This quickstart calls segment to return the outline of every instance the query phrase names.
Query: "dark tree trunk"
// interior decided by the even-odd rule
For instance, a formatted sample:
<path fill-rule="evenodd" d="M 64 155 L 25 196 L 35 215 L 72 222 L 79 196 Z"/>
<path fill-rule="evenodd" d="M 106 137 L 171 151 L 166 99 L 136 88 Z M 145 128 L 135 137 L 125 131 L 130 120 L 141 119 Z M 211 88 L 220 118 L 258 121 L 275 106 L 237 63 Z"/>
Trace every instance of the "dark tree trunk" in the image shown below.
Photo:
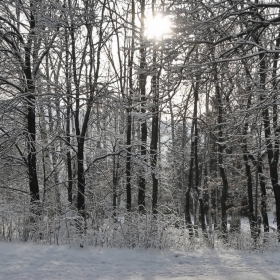
<path fill-rule="evenodd" d="M 186 214 L 185 212 L 186 218 L 186 222 L 188 226 L 189 230 L 189 233 L 190 237 L 193 237 L 193 231 L 190 213 L 190 192 L 193 187 L 194 173 L 195 152 L 195 131 L 196 111 L 195 104 L 197 100 L 196 97 L 196 93 L 195 93 L 194 93 L 195 97 L 194 103 L 194 107 L 192 123 L 191 130 L 191 155 L 190 159 L 189 168 L 188 183 L 186 195 Z M 196 90 L 195 86 L 193 84 L 194 92 L 195 92 Z"/>
<path fill-rule="evenodd" d="M 152 193 L 152 211 L 154 215 L 157 214 L 158 194 L 158 183 L 157 164 L 157 152 L 158 124 L 158 117 L 154 117 L 153 119 L 152 130 L 153 128 L 152 135 L 152 140 L 153 144 L 151 144 L 151 156 L 152 176 L 153 186 Z M 154 135 L 156 134 L 157 136 Z"/>
<path fill-rule="evenodd" d="M 280 185 L 278 182 L 278 165 L 279 159 L 280 137 L 280 126 L 278 126 L 278 98 L 279 94 L 278 89 L 278 84 L 279 80 L 277 78 L 277 70 L 278 66 L 279 54 L 277 51 L 274 55 L 273 68 L 273 74 L 272 72 L 273 79 L 273 88 L 274 92 L 273 101 L 273 125 L 275 137 L 274 154 L 274 159 L 272 163 L 271 161 L 272 166 L 274 181 L 273 188 L 275 196 L 276 202 L 276 210 L 277 224 L 278 240 L 280 243 Z M 276 48 L 278 49 L 280 45 L 280 31 L 279 33 L 276 42 Z M 263 82 L 265 82 L 265 74 L 264 72 L 265 66 L 265 62 L 264 60 L 264 65 L 260 67 L 264 69 L 261 72 L 261 74 L 264 78 Z"/>
<path fill-rule="evenodd" d="M 78 181 L 77 188 L 78 186 L 77 204 L 77 208 L 81 216 L 85 218 L 85 195 L 84 197 L 85 191 L 85 186 L 84 167 L 84 138 L 80 137 L 78 140 L 77 160 L 77 176 Z"/>
<path fill-rule="evenodd" d="M 118 180 L 118 176 L 119 160 L 116 161 L 116 157 L 114 155 L 113 160 L 113 216 L 116 217 L 117 203 L 117 192 Z M 116 149 L 115 145 L 114 144 L 113 151 L 115 154 Z"/>
<path fill-rule="evenodd" d="M 269 232 L 269 224 L 267 212 L 266 192 L 265 178 L 263 174 L 262 163 L 262 161 L 260 157 L 259 162 L 258 173 L 260 177 L 259 176 L 261 191 L 261 212 L 263 220 L 264 230 L 264 232 Z"/>
<path fill-rule="evenodd" d="M 71 153 L 69 150 L 67 153 L 67 166 L 68 182 L 68 200 L 71 205 L 73 201 L 73 183 L 72 166 L 72 162 Z"/>
<path fill-rule="evenodd" d="M 77 209 L 81 216 L 85 218 L 85 199 L 84 195 L 85 191 L 84 164 L 84 138 L 80 130 L 80 119 L 79 121 L 80 116 L 79 112 L 80 104 L 80 98 L 79 83 L 77 75 L 76 62 L 76 52 L 75 45 L 74 30 L 74 26 L 71 22 L 72 55 L 72 59 L 73 71 L 74 81 L 76 92 L 76 102 L 75 119 L 75 123 L 76 135 L 78 144 L 77 151 L 77 187 L 78 191 L 77 198 Z"/>
<path fill-rule="evenodd" d="M 157 156 L 158 150 L 157 146 L 158 142 L 158 112 L 154 112 L 155 115 L 153 115 L 152 122 L 152 136 L 150 150 L 151 157 L 152 177 L 153 184 L 152 193 L 152 212 L 155 216 L 157 214 L 158 196 L 158 180 L 157 161 Z"/>
<path fill-rule="evenodd" d="M 205 237 L 207 237 L 207 234 L 205 221 L 204 204 L 202 190 L 200 190 L 199 186 L 200 184 L 199 180 L 200 174 L 199 168 L 198 151 L 198 133 L 197 120 L 198 92 L 199 88 L 199 84 L 197 81 L 194 87 L 194 107 L 193 118 L 194 134 L 194 138 L 192 142 L 193 147 L 194 151 L 195 174 L 195 186 L 197 193 L 199 202 L 200 214 L 200 218 L 202 229 L 203 232 Z"/>
<path fill-rule="evenodd" d="M 146 163 L 147 133 L 147 126 L 145 114 L 146 112 L 146 75 L 145 71 L 146 65 L 146 51 L 144 39 L 145 21 L 145 0 L 141 0 L 141 27 L 140 42 L 141 40 L 140 47 L 140 70 L 139 81 L 140 85 L 141 105 L 141 112 L 142 116 L 141 125 L 141 156 L 144 166 Z M 139 183 L 138 202 L 139 212 L 141 213 L 145 212 L 145 196 L 146 184 L 144 168 L 142 165 L 139 178 Z"/>
<path fill-rule="evenodd" d="M 253 199 L 253 187 L 252 178 L 251 167 L 249 161 L 247 146 L 247 142 L 248 126 L 249 126 L 248 119 L 248 115 L 246 115 L 245 123 L 243 129 L 242 134 L 243 138 L 242 141 L 243 161 L 245 165 L 245 171 L 247 179 L 247 185 L 248 205 L 249 205 L 248 214 L 250 225 L 251 237 L 255 239 L 257 238 L 256 223 L 257 219 L 254 214 Z M 252 87 L 248 86 L 246 92 L 246 93 L 249 94 L 247 104 L 246 106 L 248 112 L 251 106 L 251 99 L 252 95 L 251 92 L 251 88 Z M 249 76 L 248 74 L 247 72 L 247 76 Z"/>
<path fill-rule="evenodd" d="M 33 4 L 30 4 L 31 11 L 30 16 L 30 32 L 28 42 L 25 48 L 25 67 L 24 71 L 26 82 L 27 104 L 28 109 L 27 120 L 27 129 L 28 127 L 27 142 L 28 156 L 27 160 L 28 164 L 29 184 L 30 194 L 32 203 L 39 202 L 40 198 L 39 191 L 39 187 L 37 175 L 37 164 L 36 153 L 37 153 L 35 144 L 36 140 L 36 128 L 35 99 L 36 101 L 35 94 L 35 86 L 34 81 L 32 77 L 31 60 L 32 44 L 32 37 L 34 32 L 35 26 L 35 20 L 33 12 L 32 13 L 33 8 Z"/>
<path fill-rule="evenodd" d="M 131 211 L 131 135 L 132 125 L 131 110 L 128 110 L 127 115 L 127 141 L 126 143 L 127 147 L 126 166 L 126 186 L 127 204 L 126 202 L 127 208 L 126 206 L 127 211 Z"/>
<path fill-rule="evenodd" d="M 189 231 L 189 237 L 192 238 L 194 237 L 193 225 L 192 224 L 190 212 L 190 189 L 189 186 L 186 192 L 185 199 L 186 199 L 185 208 L 185 219 L 186 225 Z"/>
<path fill-rule="evenodd" d="M 39 202 L 40 200 L 39 192 L 39 188 L 37 176 L 36 161 L 36 148 L 35 144 L 36 138 L 36 133 L 35 112 L 35 96 L 29 93 L 28 100 L 28 113 L 27 117 L 28 123 L 28 133 L 27 137 L 28 137 L 27 141 L 28 153 L 28 165 L 29 181 L 29 185 L 31 198 L 31 202 Z M 29 86 L 29 91 L 31 90 Z"/>
<path fill-rule="evenodd" d="M 229 189 L 227 177 L 224 165 L 223 158 L 224 148 L 225 148 L 223 132 L 223 107 L 222 98 L 218 81 L 217 65 L 215 63 L 214 70 L 214 75 L 215 89 L 217 102 L 218 116 L 217 122 L 218 126 L 218 164 L 223 186 L 222 188 L 221 203 L 221 216 L 222 222 L 221 227 L 222 233 L 225 238 L 227 238 L 227 207 L 228 189 Z"/>
<path fill-rule="evenodd" d="M 193 140 L 192 138 L 191 149 L 191 155 L 189 167 L 188 184 L 186 194 L 186 214 L 185 212 L 186 218 L 186 222 L 189 229 L 189 232 L 190 236 L 193 236 L 192 221 L 191 222 L 190 209 L 190 192 L 192 188 L 193 184 L 193 172 L 194 154 L 193 144 Z M 193 138 L 193 134 L 190 135 L 192 135 L 191 137 Z M 192 125 L 192 129 L 193 131 L 193 127 Z M 191 133 L 193 133 L 192 131 Z"/>
<path fill-rule="evenodd" d="M 257 236 L 256 235 L 256 220 L 254 215 L 253 200 L 253 188 L 252 179 L 251 168 L 249 162 L 247 153 L 244 150 L 243 153 L 243 159 L 245 166 L 246 175 L 247 179 L 247 185 L 248 203 L 249 206 L 248 213 L 250 225 L 251 235 L 254 240 Z"/>
<path fill-rule="evenodd" d="M 71 86 L 69 74 L 70 70 L 69 63 L 69 53 L 70 52 L 66 51 L 66 71 L 65 76 L 66 74 L 67 92 L 67 102 L 66 123 L 66 141 L 68 148 L 67 154 L 66 154 L 68 182 L 68 200 L 72 205 L 73 197 L 73 186 L 72 159 L 70 150 L 71 148 L 70 126 L 71 114 L 71 109 L 72 105 L 71 104 L 72 100 L 71 95 Z M 68 49 L 68 33 L 66 28 L 65 32 L 66 44 L 66 49 Z"/>
<path fill-rule="evenodd" d="M 139 185 L 138 200 L 139 212 L 141 213 L 145 212 L 145 193 L 146 187 L 145 170 L 144 172 L 145 168 L 143 165 L 141 168 L 141 174 L 139 177 Z M 146 162 L 146 152 L 147 132 L 147 128 L 146 119 L 141 125 L 141 140 L 142 144 L 141 147 L 141 155 L 143 163 L 144 165 Z M 141 110 L 142 112 L 145 110 Z"/>
<path fill-rule="evenodd" d="M 117 213 L 116 214 L 117 206 L 117 184 L 118 180 L 117 178 L 117 174 L 114 173 L 113 176 L 113 216 L 116 217 Z"/>
<path fill-rule="evenodd" d="M 126 142 L 127 147 L 126 166 L 126 183 L 127 207 L 127 211 L 131 211 L 131 149 L 132 127 L 132 115 L 131 117 L 132 110 L 132 106 L 133 86 L 133 71 L 134 53 L 134 49 L 135 43 L 134 39 L 135 35 L 135 4 L 134 0 L 132 0 L 132 23 L 131 21 L 132 27 L 132 32 L 131 47 L 128 65 L 129 69 L 129 79 L 128 77 L 129 87 L 128 105 L 127 114 L 127 121 Z"/>
<path fill-rule="evenodd" d="M 158 146 L 159 124 L 159 79 L 160 71 L 157 71 L 157 65 L 156 67 L 157 59 L 157 53 L 156 46 L 154 43 L 153 50 L 153 63 L 155 75 L 152 78 L 152 92 L 153 96 L 152 119 L 152 130 L 151 135 L 150 154 L 151 158 L 152 180 L 152 211 L 153 215 L 157 215 L 158 195 L 158 173 L 157 168 Z"/>

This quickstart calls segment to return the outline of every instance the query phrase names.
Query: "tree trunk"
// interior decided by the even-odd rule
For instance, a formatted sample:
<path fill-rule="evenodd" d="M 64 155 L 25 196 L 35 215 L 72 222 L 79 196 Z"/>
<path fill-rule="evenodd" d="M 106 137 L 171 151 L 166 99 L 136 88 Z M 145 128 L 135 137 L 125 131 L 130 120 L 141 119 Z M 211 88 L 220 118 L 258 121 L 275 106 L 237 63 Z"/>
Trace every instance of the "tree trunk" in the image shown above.
<path fill-rule="evenodd" d="M 134 40 L 135 34 L 135 4 L 134 0 L 132 0 L 132 23 L 131 21 L 132 27 L 132 32 L 131 47 L 129 59 L 128 63 L 129 73 L 128 81 L 129 85 L 128 107 L 127 112 L 127 121 L 126 142 L 127 147 L 126 164 L 126 184 L 127 206 L 127 211 L 131 211 L 131 151 L 132 129 L 132 106 L 133 86 L 133 70 L 134 56 L 135 38 Z"/>
<path fill-rule="evenodd" d="M 197 110 L 196 105 L 197 101 L 197 97 L 195 85 L 193 83 L 192 87 L 194 88 L 194 94 L 195 98 L 194 103 L 194 107 L 192 123 L 191 130 L 191 154 L 189 166 L 188 184 L 187 188 L 186 197 L 186 222 L 189 228 L 189 234 L 192 238 L 193 232 L 191 219 L 190 212 L 190 192 L 193 187 L 194 173 L 195 153 L 195 125 Z M 194 213 L 195 217 L 196 213 Z M 196 220 L 195 218 L 195 222 L 196 224 Z"/>
<path fill-rule="evenodd" d="M 254 216 L 253 199 L 253 188 L 252 179 L 251 168 L 249 162 L 247 153 L 244 150 L 243 153 L 243 159 L 245 166 L 246 175 L 247 179 L 247 186 L 248 202 L 249 208 L 248 212 L 249 220 L 250 224 L 251 236 L 255 240 L 257 236 L 256 231 L 256 217 Z"/>
<path fill-rule="evenodd" d="M 153 68 L 154 75 L 152 78 L 152 92 L 153 96 L 152 119 L 152 127 L 151 136 L 150 153 L 151 159 L 152 181 L 152 211 L 153 215 L 157 215 L 158 197 L 158 172 L 157 168 L 158 146 L 159 124 L 159 79 L 160 71 L 157 70 L 157 46 L 153 43 Z M 153 17 L 154 15 L 154 0 L 153 2 Z"/>
<path fill-rule="evenodd" d="M 197 81 L 194 87 L 194 99 L 195 97 L 194 104 L 193 120 L 194 132 L 194 138 L 192 142 L 194 151 L 194 155 L 195 173 L 195 188 L 197 192 L 199 202 L 200 214 L 200 218 L 202 229 L 203 232 L 205 237 L 207 237 L 207 233 L 205 221 L 204 205 L 203 196 L 202 190 L 199 187 L 200 183 L 199 180 L 200 174 L 199 170 L 198 149 L 198 129 L 197 124 L 198 96 L 199 84 Z"/>
<path fill-rule="evenodd" d="M 28 157 L 27 159 L 28 163 L 29 185 L 31 199 L 31 203 L 40 202 L 39 187 L 37 175 L 37 158 L 36 144 L 36 125 L 35 100 L 36 102 L 35 93 L 35 83 L 32 77 L 31 61 L 32 43 L 32 37 L 34 32 L 35 26 L 35 19 L 34 15 L 32 11 L 33 7 L 33 4 L 30 4 L 31 11 L 30 14 L 30 32 L 28 42 L 25 48 L 25 66 L 24 71 L 26 82 L 27 106 L 28 110 L 27 119 L 27 130 L 28 128 L 27 141 Z"/>
<path fill-rule="evenodd" d="M 265 177 L 263 174 L 262 164 L 262 160 L 260 157 L 259 161 L 258 172 L 260 184 L 261 190 L 261 212 L 263 220 L 264 230 L 264 232 L 269 232 L 269 224 L 267 212 L 266 192 Z"/>
<path fill-rule="evenodd" d="M 192 239 L 194 236 L 193 226 L 190 213 L 190 189 L 189 186 L 186 192 L 185 199 L 186 199 L 185 208 L 185 219 L 186 225 L 189 231 L 189 237 Z"/>
<path fill-rule="evenodd" d="M 114 156 L 113 159 L 113 171 L 112 169 L 113 177 L 113 216 L 116 217 L 117 211 L 116 213 L 117 207 L 117 194 L 118 176 L 119 160 L 118 158 L 116 162 L 116 156 Z M 114 145 L 113 147 L 113 151 L 115 154 L 116 149 L 116 145 Z"/>
<path fill-rule="evenodd" d="M 248 214 L 250 225 L 251 237 L 256 240 L 257 236 L 256 226 L 257 216 L 256 218 L 254 214 L 253 199 L 253 189 L 252 176 L 247 149 L 247 141 L 248 127 L 249 125 L 248 120 L 248 116 L 246 113 L 245 123 L 243 127 L 242 135 L 243 137 L 242 142 L 243 160 L 245 167 L 245 171 L 247 179 L 247 185 L 248 205 L 249 205 Z M 251 89 L 249 81 L 247 86 L 246 93 L 249 94 L 246 107 L 247 111 L 250 109 L 251 105 L 251 98 L 252 96 Z M 247 76 L 249 76 L 248 73 Z"/>
<path fill-rule="evenodd" d="M 145 71 L 146 65 L 146 51 L 144 39 L 145 23 L 145 0 L 141 0 L 141 19 L 140 42 L 140 73 L 139 77 L 141 101 L 141 113 L 142 117 L 141 122 L 141 157 L 143 164 L 141 167 L 139 179 L 139 183 L 138 202 L 139 212 L 141 213 L 145 212 L 145 196 L 146 184 L 145 173 L 146 157 L 147 151 L 146 153 L 147 145 L 147 125 L 145 113 L 146 113 L 146 75 Z"/>
<path fill-rule="evenodd" d="M 223 188 L 222 186 L 221 205 L 221 220 L 222 218 L 221 230 L 224 238 L 226 239 L 228 230 L 227 229 L 227 207 L 228 189 L 229 189 L 227 177 L 224 165 L 223 158 L 224 147 L 223 124 L 223 107 L 222 98 L 219 85 L 218 83 L 218 79 L 217 64 L 215 64 L 214 69 L 214 76 L 215 88 L 217 103 L 218 115 L 217 119 L 218 129 L 218 161 L 219 169 L 222 180 Z"/>
<path fill-rule="evenodd" d="M 37 164 L 36 153 L 37 153 L 35 144 L 36 138 L 36 132 L 35 111 L 35 97 L 31 94 L 29 94 L 28 99 L 28 113 L 27 117 L 28 123 L 28 133 L 27 137 L 28 137 L 27 141 L 28 155 L 28 165 L 29 181 L 29 185 L 31 198 L 31 202 L 40 202 L 39 188 L 37 176 Z"/>
<path fill-rule="evenodd" d="M 72 102 L 71 93 L 70 71 L 69 61 L 69 57 L 68 46 L 69 48 L 68 39 L 68 32 L 66 28 L 65 30 L 66 46 L 66 51 L 65 74 L 67 90 L 67 101 L 66 122 L 66 142 L 68 149 L 67 153 L 66 154 L 67 174 L 68 178 L 68 200 L 70 204 L 72 204 L 73 198 L 73 184 L 72 165 L 72 158 L 70 148 L 71 150 L 71 140 L 70 133 L 71 131 L 70 126 Z"/>
<path fill-rule="evenodd" d="M 77 172 L 78 181 L 77 188 L 78 186 L 77 205 L 77 209 L 81 216 L 85 218 L 85 195 L 84 197 L 85 191 L 85 186 L 84 167 L 84 138 L 80 137 L 78 140 L 77 160 Z"/>
<path fill-rule="evenodd" d="M 127 147 L 126 166 L 126 194 L 127 198 L 126 207 L 127 211 L 131 211 L 131 131 L 132 125 L 131 110 L 128 110 L 127 113 L 127 136 L 126 143 Z"/>

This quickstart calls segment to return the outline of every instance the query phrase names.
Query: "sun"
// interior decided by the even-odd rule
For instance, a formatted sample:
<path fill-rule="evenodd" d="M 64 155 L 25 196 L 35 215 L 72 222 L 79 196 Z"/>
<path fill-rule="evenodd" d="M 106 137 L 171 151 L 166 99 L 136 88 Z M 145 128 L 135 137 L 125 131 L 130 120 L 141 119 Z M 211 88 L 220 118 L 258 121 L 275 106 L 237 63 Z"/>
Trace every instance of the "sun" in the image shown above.
<path fill-rule="evenodd" d="M 171 32 L 171 23 L 169 19 L 161 14 L 158 14 L 153 17 L 147 18 L 146 25 L 146 34 L 147 38 L 151 39 L 155 39 L 157 40 L 162 39 L 163 35 L 172 33 Z"/>

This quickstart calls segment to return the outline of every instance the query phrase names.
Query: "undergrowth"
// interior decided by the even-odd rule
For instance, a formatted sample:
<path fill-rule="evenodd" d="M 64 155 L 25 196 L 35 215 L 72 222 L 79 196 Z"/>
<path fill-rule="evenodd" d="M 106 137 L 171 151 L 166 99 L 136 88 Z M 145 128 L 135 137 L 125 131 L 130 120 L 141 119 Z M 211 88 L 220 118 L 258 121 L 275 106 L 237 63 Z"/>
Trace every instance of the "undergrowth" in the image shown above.
<path fill-rule="evenodd" d="M 193 237 L 190 237 L 188 230 L 184 224 L 184 220 L 172 214 L 165 215 L 160 213 L 156 217 L 149 214 L 141 215 L 137 213 L 124 213 L 120 215 L 105 217 L 101 219 L 94 215 L 88 216 L 86 220 L 82 219 L 74 210 L 69 209 L 65 212 L 59 214 L 54 212 L 42 211 L 40 215 L 26 215 L 17 213 L 17 215 L 11 211 L 0 216 L 0 239 L 7 241 L 25 241 L 29 240 L 44 244 L 66 244 L 73 247 L 77 245 L 84 246 L 109 247 L 122 248 L 144 248 L 169 249 L 187 251 L 205 247 L 212 248 L 217 248 L 223 250 L 233 249 L 262 252 L 271 251 L 276 251 L 280 249 L 275 232 L 267 233 L 261 233 L 257 240 L 253 240 L 249 232 L 228 233 L 227 238 L 222 238 L 219 231 L 208 231 L 206 236 L 202 232 L 200 228 L 196 229 Z"/>

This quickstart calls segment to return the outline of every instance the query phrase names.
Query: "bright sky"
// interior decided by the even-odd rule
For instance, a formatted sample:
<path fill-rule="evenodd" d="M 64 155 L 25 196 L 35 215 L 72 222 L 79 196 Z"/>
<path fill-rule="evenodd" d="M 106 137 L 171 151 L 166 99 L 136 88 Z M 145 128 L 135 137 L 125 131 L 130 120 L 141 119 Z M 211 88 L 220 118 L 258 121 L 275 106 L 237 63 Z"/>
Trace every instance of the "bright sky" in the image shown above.
<path fill-rule="evenodd" d="M 154 17 L 148 17 L 146 23 L 146 36 L 150 39 L 161 39 L 162 36 L 171 32 L 171 23 L 169 19 L 161 14 L 158 14 Z"/>

